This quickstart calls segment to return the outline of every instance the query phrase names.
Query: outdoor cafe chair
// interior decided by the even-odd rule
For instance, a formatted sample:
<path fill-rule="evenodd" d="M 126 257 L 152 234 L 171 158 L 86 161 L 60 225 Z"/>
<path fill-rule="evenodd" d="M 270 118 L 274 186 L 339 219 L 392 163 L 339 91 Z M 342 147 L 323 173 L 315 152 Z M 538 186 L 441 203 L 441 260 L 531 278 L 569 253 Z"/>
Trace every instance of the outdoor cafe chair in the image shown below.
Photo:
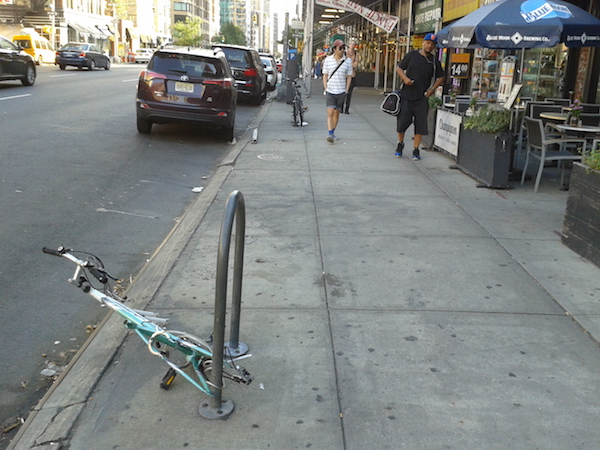
<path fill-rule="evenodd" d="M 546 98 L 545 100 L 548 102 L 565 107 L 569 107 L 571 105 L 571 101 L 569 99 L 557 98 Z"/>
<path fill-rule="evenodd" d="M 527 153 L 521 179 L 521 185 L 525 184 L 524 183 L 530 158 L 540 160 L 534 187 L 534 192 L 537 193 L 543 170 L 546 162 L 551 161 L 557 161 L 561 172 L 561 186 L 564 181 L 564 168 L 563 161 L 581 161 L 581 155 L 573 153 L 565 148 L 569 145 L 574 145 L 577 151 L 580 147 L 583 152 L 586 146 L 586 140 L 575 138 L 556 138 L 548 139 L 541 119 L 535 119 L 528 117 L 524 118 L 527 130 Z M 555 144 L 559 146 L 558 150 L 551 149 Z"/>
<path fill-rule="evenodd" d="M 582 103 L 581 102 L 582 112 L 583 113 L 584 113 L 600 114 L 600 104 Z"/>
<path fill-rule="evenodd" d="M 597 127 L 600 126 L 600 114 L 587 113 L 583 113 L 580 115 L 580 119 L 582 123 L 582 125 L 591 126 Z"/>
<path fill-rule="evenodd" d="M 519 158 L 525 141 L 526 135 L 526 130 L 524 118 L 527 117 L 531 117 L 531 110 L 534 105 L 541 105 L 552 106 L 551 102 L 539 101 L 534 101 L 530 100 L 525 102 L 525 106 L 523 115 L 522 115 L 518 125 L 518 130 L 517 146 L 516 157 Z"/>

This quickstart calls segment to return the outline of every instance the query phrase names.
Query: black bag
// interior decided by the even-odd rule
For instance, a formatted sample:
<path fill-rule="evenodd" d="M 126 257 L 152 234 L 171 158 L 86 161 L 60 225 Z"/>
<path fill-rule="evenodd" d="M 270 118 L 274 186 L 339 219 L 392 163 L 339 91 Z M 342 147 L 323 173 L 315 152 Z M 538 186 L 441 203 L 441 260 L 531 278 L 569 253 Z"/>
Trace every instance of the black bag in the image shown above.
<path fill-rule="evenodd" d="M 394 91 L 388 94 L 387 94 L 382 103 L 380 109 L 384 112 L 396 116 L 400 113 L 401 105 L 401 96 L 400 91 Z"/>

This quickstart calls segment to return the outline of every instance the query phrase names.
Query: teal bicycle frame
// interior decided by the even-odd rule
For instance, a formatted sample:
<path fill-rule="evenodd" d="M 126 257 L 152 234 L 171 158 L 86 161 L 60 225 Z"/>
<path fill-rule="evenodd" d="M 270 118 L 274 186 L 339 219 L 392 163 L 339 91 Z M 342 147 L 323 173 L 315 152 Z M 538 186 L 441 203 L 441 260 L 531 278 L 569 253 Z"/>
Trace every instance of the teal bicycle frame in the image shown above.
<path fill-rule="evenodd" d="M 208 380 L 205 372 L 211 369 L 212 357 L 212 350 L 209 344 L 202 339 L 188 333 L 163 328 L 170 320 L 158 317 L 156 313 L 132 309 L 123 304 L 124 300 L 111 290 L 108 281 L 109 275 L 104 269 L 99 259 L 92 256 L 97 265 L 90 258 L 86 261 L 81 260 L 72 254 L 70 250 L 60 246 L 58 250 L 43 248 L 44 253 L 63 257 L 76 264 L 75 274 L 68 281 L 125 319 L 125 327 L 134 331 L 146 344 L 150 353 L 161 358 L 170 368 L 163 380 L 160 387 L 167 389 L 174 379 L 176 374 L 180 374 L 195 387 L 210 397 L 214 397 L 213 389 L 218 387 Z M 223 363 L 238 373 L 230 373 L 223 371 L 223 376 L 239 383 L 250 384 L 252 378 L 248 372 L 242 367 L 235 365 L 235 361 L 249 356 L 230 358 Z M 179 352 L 184 355 L 187 363 L 181 367 L 169 359 L 169 352 L 163 346 Z M 89 280 L 88 272 L 104 285 L 104 290 L 100 291 L 92 286 Z M 191 364 L 197 380 L 188 375 L 183 369 Z"/>

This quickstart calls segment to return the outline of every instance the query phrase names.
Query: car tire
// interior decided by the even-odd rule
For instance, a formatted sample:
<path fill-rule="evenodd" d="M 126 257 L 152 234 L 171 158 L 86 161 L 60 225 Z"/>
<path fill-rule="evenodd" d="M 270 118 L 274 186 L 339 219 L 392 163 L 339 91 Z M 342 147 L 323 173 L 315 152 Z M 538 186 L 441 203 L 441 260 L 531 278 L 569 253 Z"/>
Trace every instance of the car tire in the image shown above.
<path fill-rule="evenodd" d="M 152 121 L 138 117 L 137 118 L 137 128 L 139 133 L 148 134 L 152 133 L 151 132 L 152 126 Z"/>
<path fill-rule="evenodd" d="M 110 70 L 111 64 L 111 62 L 109 58 L 106 63 L 105 70 L 108 70 L 106 71 Z"/>
<path fill-rule="evenodd" d="M 77 66 L 78 70 L 80 70 L 80 72 L 83 68 L 83 66 L 79 65 L 81 66 Z"/>
<path fill-rule="evenodd" d="M 90 71 L 94 71 L 96 67 L 95 61 L 93 60 L 91 60 L 89 64 L 88 69 Z"/>
<path fill-rule="evenodd" d="M 66 66 L 64 65 L 59 65 L 60 70 L 65 70 L 66 68 Z"/>
<path fill-rule="evenodd" d="M 261 93 L 256 96 L 252 97 L 251 103 L 254 105 L 259 106 L 261 105 L 264 98 L 263 95 L 262 91 Z"/>
<path fill-rule="evenodd" d="M 26 67 L 26 72 L 25 76 L 21 79 L 23 85 L 26 86 L 31 86 L 35 83 L 36 75 L 35 66 L 32 64 L 28 64 Z"/>

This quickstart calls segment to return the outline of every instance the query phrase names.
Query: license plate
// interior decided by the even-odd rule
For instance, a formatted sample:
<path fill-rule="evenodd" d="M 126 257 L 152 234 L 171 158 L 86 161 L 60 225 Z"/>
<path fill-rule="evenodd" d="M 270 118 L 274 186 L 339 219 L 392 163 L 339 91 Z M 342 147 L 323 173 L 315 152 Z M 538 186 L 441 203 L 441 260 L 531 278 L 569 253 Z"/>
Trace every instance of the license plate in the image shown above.
<path fill-rule="evenodd" d="M 194 91 L 194 84 L 191 83 L 177 82 L 175 84 L 175 91 L 180 92 L 189 93 L 193 93 Z"/>

